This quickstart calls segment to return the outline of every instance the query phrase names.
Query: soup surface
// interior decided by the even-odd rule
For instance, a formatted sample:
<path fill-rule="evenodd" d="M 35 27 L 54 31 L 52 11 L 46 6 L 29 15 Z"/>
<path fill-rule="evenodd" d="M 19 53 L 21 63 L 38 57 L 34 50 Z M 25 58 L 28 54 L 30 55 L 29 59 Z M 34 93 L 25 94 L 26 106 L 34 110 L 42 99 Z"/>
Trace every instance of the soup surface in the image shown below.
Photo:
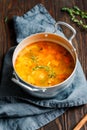
<path fill-rule="evenodd" d="M 40 87 L 49 87 L 57 84 L 60 83 L 69 77 L 73 70 L 75 66 L 74 61 L 70 53 L 62 46 L 58 44 L 53 42 L 43 41 L 38 41 L 40 42 L 36 42 L 27 46 L 21 51 L 19 53 L 15 62 L 15 69 L 17 73 L 21 78 L 24 81 L 33 85 Z"/>

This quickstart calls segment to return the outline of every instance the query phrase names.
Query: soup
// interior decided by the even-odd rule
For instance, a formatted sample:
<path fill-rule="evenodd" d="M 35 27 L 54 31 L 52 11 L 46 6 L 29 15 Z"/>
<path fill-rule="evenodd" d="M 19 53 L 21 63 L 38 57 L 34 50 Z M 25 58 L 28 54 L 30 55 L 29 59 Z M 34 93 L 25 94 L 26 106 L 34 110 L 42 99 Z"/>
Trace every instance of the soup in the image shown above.
<path fill-rule="evenodd" d="M 38 42 L 37 42 L 30 44 L 20 51 L 16 59 L 15 64 L 14 66 L 17 73 L 20 78 L 24 81 L 33 85 L 40 87 L 49 87 L 60 83 L 67 79 L 70 76 L 74 69 L 75 65 L 73 58 L 69 51 L 62 46 L 56 43 L 47 41 L 40 41 Z"/>

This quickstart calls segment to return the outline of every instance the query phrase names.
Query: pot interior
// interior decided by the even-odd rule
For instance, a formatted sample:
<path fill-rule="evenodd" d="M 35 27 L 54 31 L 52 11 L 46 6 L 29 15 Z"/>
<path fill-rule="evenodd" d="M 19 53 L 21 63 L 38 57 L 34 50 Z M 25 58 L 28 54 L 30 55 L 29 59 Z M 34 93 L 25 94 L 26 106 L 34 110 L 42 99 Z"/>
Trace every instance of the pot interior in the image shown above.
<path fill-rule="evenodd" d="M 15 67 L 16 60 L 18 56 L 19 52 L 21 52 L 21 50 L 22 50 L 27 46 L 34 43 L 41 41 L 47 41 L 51 42 L 56 43 L 59 45 L 63 46 L 71 55 L 74 61 L 74 66 L 73 70 L 71 74 L 73 73 L 76 66 L 77 57 L 76 54 L 74 47 L 69 43 L 69 41 L 64 38 L 63 38 L 60 36 L 54 34 L 48 33 L 38 33 L 40 34 L 36 34 L 28 37 L 23 40 L 16 48 L 13 55 L 13 60 L 12 58 L 13 62 L 13 66 L 15 71 L 19 78 L 23 80 L 25 83 L 25 79 L 24 81 L 23 78 L 22 79 L 16 70 Z M 41 87 L 48 87 L 46 84 L 46 86 L 42 85 L 44 86 L 40 86 Z M 56 85 L 56 84 L 52 85 L 50 87 L 52 87 Z M 39 86 L 39 85 L 36 84 L 35 86 Z"/>

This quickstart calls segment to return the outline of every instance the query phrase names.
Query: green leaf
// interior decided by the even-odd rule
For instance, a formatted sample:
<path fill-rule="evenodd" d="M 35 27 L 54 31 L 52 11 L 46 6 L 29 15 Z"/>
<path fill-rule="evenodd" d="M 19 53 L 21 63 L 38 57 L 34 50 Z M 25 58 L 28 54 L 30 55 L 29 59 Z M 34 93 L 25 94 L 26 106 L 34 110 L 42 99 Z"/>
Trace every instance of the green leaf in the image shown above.
<path fill-rule="evenodd" d="M 5 17 L 5 24 L 8 20 L 8 17 Z"/>
<path fill-rule="evenodd" d="M 84 23 L 83 19 L 86 19 L 87 17 L 87 12 L 85 12 L 81 10 L 76 6 L 72 7 L 74 8 L 70 8 L 64 7 L 60 10 L 68 12 L 72 21 L 76 23 L 78 25 L 85 29 L 87 29 L 87 25 Z M 81 19 L 79 21 L 79 18 L 75 16 L 79 16 Z"/>

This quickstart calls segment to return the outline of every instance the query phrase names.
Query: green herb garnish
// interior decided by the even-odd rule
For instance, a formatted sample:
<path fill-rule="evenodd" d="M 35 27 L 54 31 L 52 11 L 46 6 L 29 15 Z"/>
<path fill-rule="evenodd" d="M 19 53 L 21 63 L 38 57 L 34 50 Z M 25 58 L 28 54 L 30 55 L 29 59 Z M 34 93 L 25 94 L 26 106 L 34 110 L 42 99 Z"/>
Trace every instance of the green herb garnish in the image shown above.
<path fill-rule="evenodd" d="M 37 57 L 33 55 L 31 55 L 31 58 L 33 62 L 37 62 Z"/>
<path fill-rule="evenodd" d="M 5 17 L 5 24 L 8 20 L 8 17 Z"/>
<path fill-rule="evenodd" d="M 45 69 L 47 71 L 51 70 L 50 69 L 48 66 L 44 66 L 40 65 L 41 66 L 36 66 L 32 69 L 34 70 L 41 69 Z"/>
<path fill-rule="evenodd" d="M 40 69 L 43 69 L 48 72 L 48 77 L 51 78 L 55 78 L 56 74 L 55 73 L 50 67 L 46 66 L 40 66 L 42 65 L 38 66 L 35 66 L 33 69 L 33 71 Z"/>
<path fill-rule="evenodd" d="M 56 75 L 54 71 L 49 72 L 49 76 L 48 74 L 49 78 L 55 78 Z"/>
<path fill-rule="evenodd" d="M 78 25 L 85 29 L 87 29 L 87 25 L 83 22 L 83 19 L 87 19 L 87 12 L 85 12 L 81 10 L 76 6 L 72 7 L 74 8 L 70 8 L 64 7 L 63 6 L 62 11 L 64 11 L 68 12 L 70 16 L 72 21 L 76 23 Z M 76 18 L 76 16 L 80 16 L 82 18 L 80 20 Z"/>

